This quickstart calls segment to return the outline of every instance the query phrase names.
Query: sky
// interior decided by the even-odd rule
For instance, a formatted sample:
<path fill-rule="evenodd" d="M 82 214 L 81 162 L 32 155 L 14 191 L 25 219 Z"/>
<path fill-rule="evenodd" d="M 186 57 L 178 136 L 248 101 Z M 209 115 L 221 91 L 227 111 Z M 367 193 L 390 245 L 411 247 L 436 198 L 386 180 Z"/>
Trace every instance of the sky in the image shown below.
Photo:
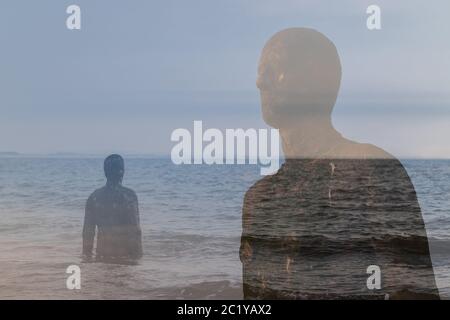
<path fill-rule="evenodd" d="M 84 0 L 71 1 L 53 0 L 28 1 L 20 0 L 1 0 L 0 8 L 0 151 L 14 151 L 24 153 L 57 153 L 62 152 L 100 154 L 113 153 L 169 155 L 174 143 L 170 141 L 171 132 L 178 127 L 192 130 L 194 120 L 202 120 L 205 128 L 266 128 L 261 116 L 259 93 L 255 85 L 258 60 L 265 42 L 276 32 L 289 27 L 312 27 L 331 39 L 337 47 L 342 63 L 342 80 L 340 94 L 333 113 L 333 124 L 344 136 L 357 141 L 374 144 L 401 158 L 450 158 L 450 40 L 450 2 L 446 0 L 425 1 L 353 0 L 332 1 L 274 0 L 194 0 L 190 1 L 156 0 L 152 1 Z M 382 30 L 369 31 L 366 26 L 366 7 L 375 3 L 381 7 Z M 71 3 L 81 7 L 81 30 L 67 30 L 66 25 L 66 9 Z"/>

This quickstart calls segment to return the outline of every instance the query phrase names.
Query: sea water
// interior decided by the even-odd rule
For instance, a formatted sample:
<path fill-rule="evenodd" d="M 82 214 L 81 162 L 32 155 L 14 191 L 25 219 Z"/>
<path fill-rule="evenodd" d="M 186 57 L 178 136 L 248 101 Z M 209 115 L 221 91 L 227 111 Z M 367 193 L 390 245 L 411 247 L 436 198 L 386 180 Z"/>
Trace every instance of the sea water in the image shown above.
<path fill-rule="evenodd" d="M 85 203 L 90 193 L 104 184 L 103 159 L 98 157 L 3 157 L 0 161 L 0 298 L 63 299 L 177 299 L 242 298 L 242 268 L 239 255 L 243 198 L 247 190 L 261 178 L 258 165 L 202 165 L 178 166 L 164 158 L 125 157 L 126 169 L 124 185 L 136 191 L 139 199 L 144 256 L 138 265 L 125 265 L 81 262 L 81 235 Z M 442 298 L 450 298 L 450 160 L 401 160 L 415 186 L 427 229 L 436 279 Z M 66 289 L 66 267 L 76 264 L 81 267 L 81 290 Z"/>

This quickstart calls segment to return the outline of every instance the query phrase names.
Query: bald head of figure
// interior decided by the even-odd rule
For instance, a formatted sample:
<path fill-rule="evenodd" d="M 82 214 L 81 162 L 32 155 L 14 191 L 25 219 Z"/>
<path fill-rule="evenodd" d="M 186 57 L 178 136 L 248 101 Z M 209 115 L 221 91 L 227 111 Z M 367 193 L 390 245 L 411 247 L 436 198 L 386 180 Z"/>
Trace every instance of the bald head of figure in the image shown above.
<path fill-rule="evenodd" d="M 262 52 L 259 65 L 257 85 L 260 90 L 263 116 L 266 123 L 276 128 L 290 127 L 303 118 L 314 117 L 326 117 L 331 118 L 332 109 L 336 101 L 341 79 L 341 66 L 337 49 L 329 39 L 317 31 L 307 28 L 289 28 L 276 33 L 266 44 Z"/>
<path fill-rule="evenodd" d="M 104 172 L 109 184 L 120 184 L 122 181 L 124 174 L 125 171 L 124 162 L 123 158 L 119 155 L 118 154 L 114 154 L 109 156 L 104 160 Z"/>

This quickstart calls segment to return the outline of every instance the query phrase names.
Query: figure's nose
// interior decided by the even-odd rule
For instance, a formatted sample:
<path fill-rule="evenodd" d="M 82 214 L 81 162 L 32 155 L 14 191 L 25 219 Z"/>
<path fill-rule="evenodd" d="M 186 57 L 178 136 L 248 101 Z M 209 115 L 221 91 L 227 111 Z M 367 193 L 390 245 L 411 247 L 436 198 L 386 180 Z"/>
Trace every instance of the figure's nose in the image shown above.
<path fill-rule="evenodd" d="M 257 88 L 261 90 L 265 90 L 270 89 L 271 83 L 267 76 L 260 75 L 257 79 L 256 84 Z"/>
<path fill-rule="evenodd" d="M 256 87 L 261 90 L 262 88 L 262 81 L 260 76 L 258 76 L 256 82 Z"/>

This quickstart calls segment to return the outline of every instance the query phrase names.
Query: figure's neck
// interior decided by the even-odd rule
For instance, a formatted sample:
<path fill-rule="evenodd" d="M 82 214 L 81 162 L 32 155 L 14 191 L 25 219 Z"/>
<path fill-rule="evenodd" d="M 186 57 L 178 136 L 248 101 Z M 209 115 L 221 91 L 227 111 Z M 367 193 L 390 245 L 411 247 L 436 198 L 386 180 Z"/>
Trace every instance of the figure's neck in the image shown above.
<path fill-rule="evenodd" d="M 331 156 L 335 147 L 345 139 L 342 136 L 333 126 L 330 118 L 324 119 L 323 117 L 315 118 L 311 117 L 295 123 L 295 125 L 280 129 L 280 133 L 282 141 L 283 150 L 286 158 L 318 158 Z"/>
<path fill-rule="evenodd" d="M 118 181 L 116 180 L 112 180 L 108 179 L 106 183 L 106 186 L 110 188 L 116 188 L 122 185 L 122 180 Z"/>

